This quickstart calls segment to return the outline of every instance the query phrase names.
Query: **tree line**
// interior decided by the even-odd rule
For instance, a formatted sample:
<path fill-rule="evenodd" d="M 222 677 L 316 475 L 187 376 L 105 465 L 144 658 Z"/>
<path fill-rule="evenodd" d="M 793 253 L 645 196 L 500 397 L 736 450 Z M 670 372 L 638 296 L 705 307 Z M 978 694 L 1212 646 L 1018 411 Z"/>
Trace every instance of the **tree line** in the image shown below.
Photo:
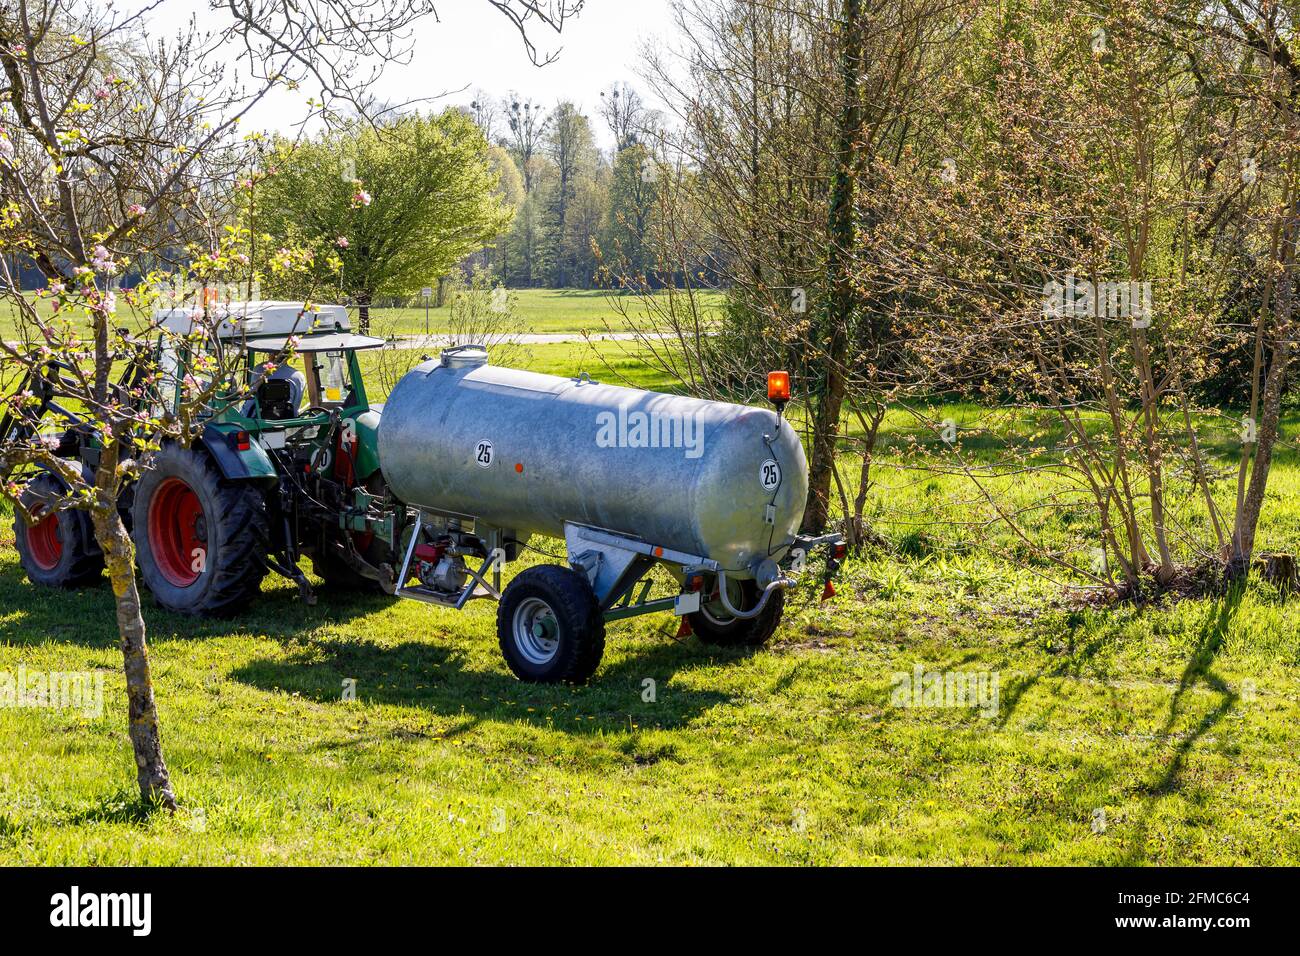
<path fill-rule="evenodd" d="M 656 152 L 660 119 L 631 84 L 618 82 L 601 92 L 595 118 L 570 99 L 548 107 L 514 92 L 501 100 L 479 90 L 467 111 L 488 142 L 491 166 L 499 178 L 498 193 L 514 218 L 468 266 L 472 269 L 487 266 L 508 287 L 592 288 L 600 284 L 602 252 L 613 252 L 630 271 L 644 271 L 652 260 L 652 222 L 657 205 L 661 164 Z M 596 125 L 604 127 L 613 146 L 608 152 L 597 146 Z"/>

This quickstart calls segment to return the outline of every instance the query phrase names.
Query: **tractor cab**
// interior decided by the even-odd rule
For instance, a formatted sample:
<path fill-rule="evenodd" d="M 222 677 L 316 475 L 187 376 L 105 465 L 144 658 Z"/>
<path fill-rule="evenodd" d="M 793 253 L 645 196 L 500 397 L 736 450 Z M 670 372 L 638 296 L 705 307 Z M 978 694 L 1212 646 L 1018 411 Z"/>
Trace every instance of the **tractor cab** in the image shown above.
<path fill-rule="evenodd" d="M 282 464 L 272 460 L 271 453 L 288 449 L 288 457 L 311 468 L 338 456 L 340 445 L 355 445 L 359 424 L 377 425 L 377 413 L 370 409 L 358 353 L 383 347 L 385 340 L 352 333 L 345 306 L 318 304 L 307 310 L 300 302 L 253 301 L 222 305 L 207 314 L 203 347 L 238 350 L 240 359 L 233 378 L 211 404 L 203 440 L 228 477 L 264 480 L 273 485 L 283 474 Z M 173 309 L 155 315 L 157 325 L 183 337 L 192 334 L 203 315 L 199 310 Z M 162 367 L 186 371 L 193 361 L 186 344 L 163 343 Z M 174 374 L 178 386 L 185 376 Z"/>
<path fill-rule="evenodd" d="M 249 425 L 255 431 L 280 430 L 303 419 L 318 419 L 331 413 L 358 414 L 369 409 L 357 353 L 383 347 L 384 340 L 352 333 L 345 306 L 318 305 L 309 310 L 298 302 L 253 301 L 223 305 L 208 321 L 216 320 L 215 335 L 221 348 L 240 350 L 244 354 L 238 378 L 226 394 L 236 407 L 215 405 L 214 421 L 234 421 Z M 194 309 L 170 309 L 155 314 L 155 324 L 179 335 L 191 335 L 203 313 Z M 188 356 L 164 342 L 163 367 L 177 370 L 187 365 Z"/>

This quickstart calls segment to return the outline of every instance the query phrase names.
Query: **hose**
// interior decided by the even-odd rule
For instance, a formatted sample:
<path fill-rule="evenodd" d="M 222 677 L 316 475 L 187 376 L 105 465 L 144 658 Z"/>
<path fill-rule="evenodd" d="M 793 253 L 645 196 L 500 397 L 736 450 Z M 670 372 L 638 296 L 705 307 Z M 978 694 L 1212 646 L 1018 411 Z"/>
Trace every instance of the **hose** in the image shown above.
<path fill-rule="evenodd" d="M 727 579 L 725 570 L 719 568 L 718 577 L 719 595 L 724 608 L 732 617 L 742 620 L 749 620 L 757 617 L 763 611 L 772 592 L 777 589 L 783 589 L 793 587 L 797 582 L 785 576 L 780 576 L 767 585 L 763 591 L 757 604 L 754 608 L 748 611 L 740 611 L 732 606 L 727 593 Z"/>

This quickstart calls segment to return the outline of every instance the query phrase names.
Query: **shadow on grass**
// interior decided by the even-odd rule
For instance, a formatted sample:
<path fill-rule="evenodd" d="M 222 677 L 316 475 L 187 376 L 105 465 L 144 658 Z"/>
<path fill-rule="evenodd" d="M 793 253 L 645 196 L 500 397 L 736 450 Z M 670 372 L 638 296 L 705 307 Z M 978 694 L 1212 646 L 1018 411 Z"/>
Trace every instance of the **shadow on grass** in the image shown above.
<path fill-rule="evenodd" d="M 1006 728 L 1027 693 L 1040 683 L 1044 678 L 1080 678 L 1107 643 L 1104 635 L 1096 634 L 1081 644 L 1077 642 L 1072 621 L 1067 621 L 1066 644 L 1059 658 L 1047 661 L 1032 673 L 1016 673 L 1002 691 L 998 717 L 994 726 L 1000 730 Z M 1038 637 L 1030 637 L 1019 643 L 1021 647 L 1038 641 Z"/>
<path fill-rule="evenodd" d="M 444 715 L 466 715 L 462 731 L 481 720 L 522 720 L 592 734 L 628 727 L 630 714 L 640 727 L 677 727 L 731 698 L 725 694 L 674 688 L 670 695 L 661 690 L 679 669 L 714 660 L 743 658 L 745 651 L 706 649 L 696 644 L 666 641 L 645 652 L 603 666 L 588 687 L 528 685 L 505 672 L 471 670 L 453 649 L 421 640 L 390 646 L 316 638 L 334 625 L 384 610 L 395 600 L 386 596 L 320 591 L 318 605 L 309 608 L 298 599 L 296 588 L 287 584 L 263 591 L 245 613 L 231 620 L 196 619 L 169 613 L 155 607 L 147 591 L 143 593 L 145 619 L 150 639 L 210 639 L 253 633 L 289 646 L 291 658 L 253 662 L 230 676 L 262 689 L 292 691 L 323 702 L 339 701 L 342 678 L 356 679 L 360 697 L 379 703 L 423 707 Z M 112 593 L 106 585 L 74 591 L 58 591 L 30 585 L 17 562 L 0 563 L 0 607 L 17 611 L 0 620 L 0 642 L 18 646 L 63 642 L 94 648 L 117 648 L 118 640 Z M 646 678 L 656 681 L 657 702 L 642 700 Z"/>
<path fill-rule="evenodd" d="M 30 584 L 17 561 L 0 563 L 0 607 L 11 613 L 0 618 L 0 642 L 17 646 L 63 642 L 89 647 L 116 648 L 119 642 L 113 595 L 106 579 L 99 585 L 72 590 L 53 589 Z M 231 619 L 201 619 L 170 613 L 156 606 L 149 591 L 141 586 L 142 607 L 149 639 L 207 639 L 252 632 L 280 639 L 299 637 L 320 627 L 340 623 L 384 609 L 393 599 L 380 595 L 322 592 L 315 608 L 302 604 L 296 588 L 287 582 L 262 592 L 243 614 Z"/>
<path fill-rule="evenodd" d="M 1238 585 L 1211 606 L 1196 646 L 1183 672 L 1171 700 L 1167 718 L 1157 737 L 1157 748 L 1171 735 L 1184 712 L 1187 694 L 1200 683 L 1221 696 L 1218 704 L 1203 716 L 1192 729 L 1180 737 L 1161 767 L 1158 763 L 1156 777 L 1137 789 L 1146 799 L 1136 826 L 1134 836 L 1122 862 L 1126 865 L 1136 865 L 1146 861 L 1146 837 L 1158 803 L 1181 788 L 1184 768 L 1193 748 L 1237 705 L 1238 695 L 1227 683 L 1210 669 L 1226 639 L 1229 627 L 1237 612 L 1245 592 L 1245 585 Z"/>
<path fill-rule="evenodd" d="M 134 826 L 144 826 L 159 813 L 168 813 L 161 803 L 143 800 L 138 791 L 122 789 L 103 796 L 92 806 L 79 810 L 68 817 L 66 823 L 73 826 L 93 824 L 108 824 Z"/>
<path fill-rule="evenodd" d="M 507 672 L 472 669 L 457 650 L 433 643 L 413 640 L 396 646 L 325 639 L 293 652 L 288 659 L 261 659 L 233 671 L 229 677 L 265 691 L 290 692 L 321 703 L 339 702 L 344 679 L 355 679 L 357 699 L 370 703 L 424 708 L 443 716 L 463 718 L 442 736 L 457 736 L 484 721 L 523 722 L 539 727 L 586 735 L 629 729 L 632 722 L 642 729 L 673 729 L 687 724 L 709 709 L 732 702 L 728 694 L 674 687 L 670 693 L 665 686 L 679 669 L 723 657 L 744 656 L 742 651 L 719 653 L 670 642 L 602 666 L 589 686 L 541 685 L 521 682 Z M 647 679 L 654 680 L 654 701 L 646 701 Z"/>

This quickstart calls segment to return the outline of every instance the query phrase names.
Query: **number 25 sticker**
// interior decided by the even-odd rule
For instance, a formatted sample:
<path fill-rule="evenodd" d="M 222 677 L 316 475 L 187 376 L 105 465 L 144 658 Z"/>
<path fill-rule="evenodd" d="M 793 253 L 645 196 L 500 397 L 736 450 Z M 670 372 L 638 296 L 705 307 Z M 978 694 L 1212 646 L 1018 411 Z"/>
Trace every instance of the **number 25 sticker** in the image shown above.
<path fill-rule="evenodd" d="M 475 463 L 484 468 L 490 467 L 493 462 L 493 443 L 488 440 L 482 440 L 477 443 L 475 450 Z"/>
<path fill-rule="evenodd" d="M 781 480 L 781 470 L 779 465 L 774 459 L 768 459 L 763 462 L 760 468 L 760 482 L 764 490 L 768 491 L 772 491 L 779 487 Z"/>

